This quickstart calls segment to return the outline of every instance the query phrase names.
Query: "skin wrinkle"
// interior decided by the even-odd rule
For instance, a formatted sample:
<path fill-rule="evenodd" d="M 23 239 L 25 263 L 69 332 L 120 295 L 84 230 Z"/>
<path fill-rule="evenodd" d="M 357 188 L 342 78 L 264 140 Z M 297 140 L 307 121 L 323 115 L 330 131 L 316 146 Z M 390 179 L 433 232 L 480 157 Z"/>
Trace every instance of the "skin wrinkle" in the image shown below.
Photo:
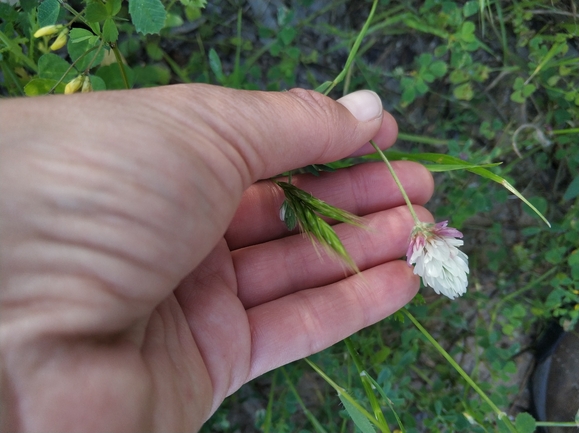
<path fill-rule="evenodd" d="M 134 224 L 143 225 L 143 233 L 150 232 L 172 230 L 173 226 L 156 222 L 159 220 L 167 220 L 172 218 L 156 218 L 152 219 L 131 211 L 123 211 L 123 214 L 118 213 L 118 209 L 123 209 L 122 205 L 107 203 L 107 199 L 112 193 L 105 192 L 104 194 L 99 192 L 98 195 L 92 194 L 89 198 L 77 193 L 80 189 L 76 182 L 66 178 L 62 182 L 62 186 L 56 188 L 52 188 L 54 192 L 46 194 L 42 192 L 44 185 L 40 184 L 34 187 L 41 192 L 34 193 L 40 197 L 50 196 L 55 198 L 49 201 L 50 205 L 54 210 L 51 215 L 58 215 L 58 211 L 62 209 L 62 200 L 59 198 L 64 195 L 79 197 L 72 200 L 76 202 L 86 202 L 87 205 L 83 204 L 71 209 L 65 209 L 69 213 L 72 211 L 82 212 L 79 218 L 86 219 L 89 224 L 95 219 L 96 209 L 100 208 L 100 214 L 107 216 L 110 225 L 111 218 L 119 217 L 119 221 L 127 220 L 127 224 L 134 225 Z M 56 224 L 47 224 L 45 215 L 41 217 L 31 212 L 25 212 L 25 217 L 38 221 L 33 223 L 37 228 L 42 236 L 46 236 L 46 232 L 53 233 L 55 228 L 59 226 L 58 222 L 61 217 L 56 220 Z M 64 239 L 79 235 L 77 231 L 75 234 L 70 233 L 71 224 L 69 219 L 63 229 L 66 231 L 59 233 Z M 92 237 L 91 242 L 98 243 L 103 250 L 102 240 Z M 128 192 L 122 194 L 128 197 L 134 195 L 138 197 L 143 195 L 139 193 L 135 194 Z M 118 189 L 119 184 L 125 189 L 126 184 L 115 182 L 114 188 Z M 156 206 L 160 211 L 165 212 L 166 206 Z M 143 258 L 132 257 L 131 259 L 135 261 L 143 261 Z M 96 189 L 97 191 L 103 191 L 103 185 L 99 185 Z M 126 251 L 115 250 L 114 252 L 118 254 L 127 253 Z M 160 256 L 168 251 L 160 251 L 155 255 Z M 94 225 L 100 225 L 103 221 L 94 221 Z M 103 178 L 103 175 L 95 175 L 96 178 Z M 116 232 L 120 227 L 110 229 Z M 102 197 L 100 200 L 95 199 L 100 195 Z M 157 260 L 153 258 L 146 260 L 153 261 Z M 42 226 L 38 228 L 38 223 L 42 223 Z M 112 183 L 108 179 L 107 184 Z M 95 230 L 88 232 L 92 234 Z M 186 250 L 184 245 L 182 251 Z M 101 203 L 94 203 L 98 200 Z M 70 191 L 66 193 L 66 188 Z M 164 196 L 159 198 L 164 200 Z M 146 263 L 147 267 L 151 263 Z M 53 240 L 57 237 L 52 236 Z M 72 177 L 76 178 L 76 174 Z M 83 229 L 82 233 L 86 233 Z M 86 242 L 90 241 L 86 238 Z"/>
<path fill-rule="evenodd" d="M 200 120 L 209 126 L 209 130 L 217 137 L 208 140 L 216 145 L 214 148 L 219 150 L 221 155 L 235 168 L 241 180 L 239 183 L 244 188 L 248 187 L 257 177 L 251 170 L 257 159 L 263 167 L 264 161 L 251 145 L 251 140 L 245 139 L 246 130 L 241 129 L 237 130 L 232 129 L 229 122 L 223 118 L 222 110 L 216 109 L 210 104 L 201 111 L 195 112 Z M 249 128 L 254 135 L 257 129 L 252 126 L 252 117 L 241 111 L 236 112 L 236 115 L 245 117 L 244 128 Z M 242 151 L 252 149 L 252 159 Z M 221 176 L 218 169 L 213 172 Z M 220 162 L 223 160 L 218 158 L 215 160 Z"/>
<path fill-rule="evenodd" d="M 331 139 L 336 136 L 342 136 L 342 134 L 333 134 L 331 124 L 341 124 L 334 120 L 340 116 L 336 116 L 335 106 L 326 104 L 321 101 L 327 98 L 320 93 L 315 91 L 300 89 L 291 89 L 288 93 L 296 98 L 294 99 L 303 106 L 309 117 L 312 117 L 312 111 L 316 119 L 315 123 L 317 128 L 322 130 L 320 136 L 325 137 L 325 141 L 316 143 L 314 148 L 319 149 L 316 155 L 310 159 L 315 163 L 326 163 L 333 159 L 333 158 L 326 155 L 334 153 L 333 152 Z M 356 135 L 357 126 L 352 135 Z"/>

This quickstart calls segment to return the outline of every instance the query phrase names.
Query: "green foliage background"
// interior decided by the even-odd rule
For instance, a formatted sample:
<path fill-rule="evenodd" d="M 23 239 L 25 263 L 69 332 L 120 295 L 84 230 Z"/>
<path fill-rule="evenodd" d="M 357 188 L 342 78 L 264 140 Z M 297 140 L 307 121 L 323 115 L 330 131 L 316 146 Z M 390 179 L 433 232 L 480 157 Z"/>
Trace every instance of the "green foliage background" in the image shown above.
<path fill-rule="evenodd" d="M 502 186 L 462 169 L 436 175 L 437 190 L 430 207 L 439 220 L 446 219 L 465 233 L 465 249 L 471 261 L 469 294 L 455 302 L 433 296 L 428 288 L 409 309 L 502 410 L 513 416 L 528 409 L 524 382 L 534 339 L 553 319 L 566 329 L 574 328 L 579 318 L 579 16 L 574 2 L 543 0 L 505 1 L 381 0 L 355 60 L 342 83 L 330 93 L 334 98 L 363 87 L 381 94 L 385 107 L 397 117 L 401 131 L 398 149 L 410 154 L 439 152 L 477 164 L 503 163 L 489 169 L 516 186 L 553 224 L 550 229 Z M 171 0 L 88 0 L 84 1 L 22 0 L 16 4 L 0 3 L 0 93 L 3 97 L 64 92 L 65 84 L 80 74 L 88 76 L 94 91 L 193 82 L 203 82 L 244 89 L 284 90 L 296 86 L 314 88 L 338 75 L 370 9 L 371 1 L 326 1 L 298 0 L 292 2 Z M 367 409 L 380 405 L 391 428 L 398 425 L 397 415 L 406 432 L 429 431 L 509 431 L 404 315 L 397 315 L 351 337 L 349 349 L 341 343 L 311 358 L 322 370 Z M 352 420 L 334 392 L 306 363 L 298 362 L 256 380 L 231 398 L 206 425 L 206 431 L 292 432 L 297 431 L 354 431 Z M 33 38 L 35 30 L 56 23 L 70 27 L 67 46 L 51 53 L 51 37 Z M 354 351 L 382 391 L 371 397 L 353 358 Z M 523 416 L 515 422 L 519 431 L 533 431 L 535 422 Z"/>

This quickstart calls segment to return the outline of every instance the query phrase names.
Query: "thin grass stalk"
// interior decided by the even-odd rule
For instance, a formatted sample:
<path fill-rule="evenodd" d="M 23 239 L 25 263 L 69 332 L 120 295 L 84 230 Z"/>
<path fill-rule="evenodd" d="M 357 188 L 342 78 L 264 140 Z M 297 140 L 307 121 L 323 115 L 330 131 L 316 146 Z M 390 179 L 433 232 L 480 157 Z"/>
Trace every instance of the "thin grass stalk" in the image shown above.
<path fill-rule="evenodd" d="M 363 386 L 373 411 L 375 418 L 387 427 L 386 433 L 391 433 L 386 420 L 382 411 L 381 405 L 376 397 L 371 381 L 368 379 L 369 377 L 364 368 L 361 360 L 355 349 L 351 339 L 347 337 L 344 342 L 350 355 L 353 360 L 359 374 Z"/>
<path fill-rule="evenodd" d="M 406 308 L 402 308 L 401 310 L 412 322 L 417 328 L 436 349 L 477 393 L 487 403 L 497 416 L 499 420 L 503 421 L 512 433 L 517 433 L 517 430 L 508 417 L 507 414 L 499 409 L 486 394 L 473 380 L 458 364 L 448 353 L 417 320 Z"/>

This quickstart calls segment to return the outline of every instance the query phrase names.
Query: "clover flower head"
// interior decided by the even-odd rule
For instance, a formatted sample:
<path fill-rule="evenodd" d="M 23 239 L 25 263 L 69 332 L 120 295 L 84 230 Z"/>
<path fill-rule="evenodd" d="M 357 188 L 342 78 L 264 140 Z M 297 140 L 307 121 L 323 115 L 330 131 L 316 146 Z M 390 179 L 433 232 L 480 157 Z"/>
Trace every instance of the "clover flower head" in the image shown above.
<path fill-rule="evenodd" d="M 436 224 L 418 223 L 413 229 L 407 252 L 407 262 L 410 267 L 414 264 L 414 274 L 421 276 L 424 283 L 434 289 L 437 294 L 442 294 L 453 299 L 466 293 L 468 283 L 467 276 L 469 272 L 467 255 L 457 248 L 463 245 L 463 241 L 456 238 L 462 238 L 462 233 L 456 229 L 448 226 L 448 220 Z"/>

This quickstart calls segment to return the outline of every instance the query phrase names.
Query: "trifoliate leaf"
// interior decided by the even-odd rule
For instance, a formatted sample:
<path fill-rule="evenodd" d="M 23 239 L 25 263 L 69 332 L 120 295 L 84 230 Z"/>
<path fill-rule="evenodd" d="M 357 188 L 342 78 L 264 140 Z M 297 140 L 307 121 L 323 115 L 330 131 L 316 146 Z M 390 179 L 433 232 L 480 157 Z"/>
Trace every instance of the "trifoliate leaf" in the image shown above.
<path fill-rule="evenodd" d="M 129 12 L 137 32 L 144 34 L 158 34 L 165 25 L 166 13 L 164 6 L 160 0 L 129 0 Z"/>
<path fill-rule="evenodd" d="M 73 62 L 77 61 L 75 66 L 78 71 L 82 71 L 90 67 L 93 67 L 101 63 L 104 56 L 104 51 L 102 46 L 100 46 L 100 41 L 98 37 L 88 30 L 80 28 L 75 28 L 70 31 L 67 47 L 70 57 Z"/>
<path fill-rule="evenodd" d="M 109 14 L 106 8 L 100 1 L 95 1 L 88 4 L 85 11 L 85 19 L 90 23 L 95 22 L 99 22 L 105 20 L 109 15 Z"/>
<path fill-rule="evenodd" d="M 109 43 L 113 43 L 117 41 L 119 34 L 117 27 L 115 23 L 112 18 L 107 18 L 103 26 L 102 35 L 105 42 Z"/>
<path fill-rule="evenodd" d="M 52 79 L 40 78 L 36 78 L 25 84 L 24 91 L 27 96 L 34 96 L 45 95 L 57 84 L 57 80 Z M 63 93 L 65 85 L 66 84 L 62 83 L 55 89 L 55 93 Z"/>
<path fill-rule="evenodd" d="M 42 78 L 54 80 L 59 80 L 66 74 L 63 81 L 67 82 L 73 79 L 77 74 L 75 70 L 73 69 L 69 71 L 70 65 L 68 62 L 61 57 L 53 53 L 48 53 L 41 56 L 38 61 L 38 72 L 39 78 Z"/>
<path fill-rule="evenodd" d="M 58 0 L 45 0 L 38 6 L 38 17 L 39 27 L 43 27 L 55 24 L 57 19 L 60 12 L 60 5 Z"/>

